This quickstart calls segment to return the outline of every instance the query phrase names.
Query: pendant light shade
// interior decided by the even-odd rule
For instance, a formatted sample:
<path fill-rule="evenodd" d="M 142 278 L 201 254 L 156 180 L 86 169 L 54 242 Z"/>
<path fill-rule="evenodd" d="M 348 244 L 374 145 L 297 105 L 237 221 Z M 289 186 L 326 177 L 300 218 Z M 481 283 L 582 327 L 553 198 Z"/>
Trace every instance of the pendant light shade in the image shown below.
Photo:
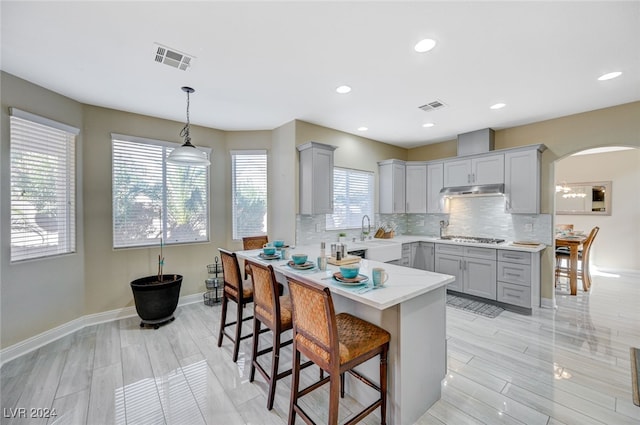
<path fill-rule="evenodd" d="M 190 131 L 189 106 L 189 95 L 195 91 L 193 88 L 187 87 L 182 87 L 182 90 L 187 93 L 187 121 L 180 134 L 184 139 L 184 144 L 171 152 L 166 161 L 171 164 L 187 166 L 209 166 L 210 162 L 208 158 L 207 153 L 199 149 L 191 144 Z"/>

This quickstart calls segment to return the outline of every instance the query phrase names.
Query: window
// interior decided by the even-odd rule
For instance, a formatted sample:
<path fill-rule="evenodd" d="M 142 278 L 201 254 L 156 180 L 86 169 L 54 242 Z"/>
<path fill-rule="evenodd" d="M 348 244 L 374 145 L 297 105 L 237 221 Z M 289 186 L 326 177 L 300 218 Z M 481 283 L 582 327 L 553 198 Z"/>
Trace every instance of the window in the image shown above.
<path fill-rule="evenodd" d="M 113 248 L 138 247 L 159 245 L 161 240 L 166 244 L 199 242 L 208 240 L 209 195 L 209 167 L 182 166 L 169 164 L 165 161 L 169 154 L 178 144 L 115 134 L 112 134 L 112 185 L 113 217 Z"/>
<path fill-rule="evenodd" d="M 334 167 L 334 213 L 326 215 L 326 229 L 331 230 L 354 228 L 361 228 L 362 218 L 365 214 L 373 218 L 373 205 L 374 175 L 370 172 Z"/>
<path fill-rule="evenodd" d="M 79 133 L 78 129 L 14 108 L 10 108 L 10 127 L 11 237 L 11 252 L 10 257 L 12 262 L 30 259 L 73 253 L 76 248 L 75 139 Z"/>
<path fill-rule="evenodd" d="M 243 237 L 267 234 L 267 153 L 263 150 L 251 151 L 231 151 L 232 165 L 232 238 L 237 240 Z"/>

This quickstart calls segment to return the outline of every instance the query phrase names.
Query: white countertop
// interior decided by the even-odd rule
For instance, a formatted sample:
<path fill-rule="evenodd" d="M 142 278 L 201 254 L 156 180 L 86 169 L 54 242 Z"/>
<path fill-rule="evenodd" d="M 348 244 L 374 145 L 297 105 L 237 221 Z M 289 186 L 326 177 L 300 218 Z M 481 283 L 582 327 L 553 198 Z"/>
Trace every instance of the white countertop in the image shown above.
<path fill-rule="evenodd" d="M 248 259 L 264 264 L 272 265 L 276 271 L 288 276 L 309 280 L 324 286 L 330 287 L 331 291 L 348 298 L 380 310 L 385 309 L 446 285 L 455 280 L 453 276 L 363 259 L 360 262 L 360 274 L 366 275 L 370 279 L 367 285 L 371 287 L 371 268 L 380 267 L 385 269 L 389 277 L 383 287 L 361 292 L 362 286 L 355 287 L 342 285 L 331 277 L 340 267 L 328 264 L 326 272 L 316 268 L 304 271 L 291 269 L 287 264 L 288 260 L 264 260 L 258 256 L 261 250 L 236 251 L 237 256 L 243 260 Z M 308 260 L 316 263 L 320 250 L 319 246 L 299 246 L 289 249 L 290 254 L 297 253 L 303 253 L 308 255 Z M 329 249 L 326 250 L 328 256 L 330 254 Z"/>
<path fill-rule="evenodd" d="M 427 242 L 456 245 L 470 246 L 487 248 L 531 252 L 539 252 L 545 249 L 546 245 L 541 243 L 536 246 L 530 246 L 514 245 L 514 241 L 506 241 L 498 244 L 484 243 L 462 242 L 441 239 L 437 236 L 417 235 L 400 235 L 390 239 L 378 239 L 374 238 L 370 241 L 374 244 L 379 241 L 392 243 L 395 242 L 400 244 L 424 241 Z M 348 252 L 354 250 L 367 249 L 372 246 L 368 241 L 361 241 L 357 240 L 354 242 L 350 241 L 346 242 Z"/>

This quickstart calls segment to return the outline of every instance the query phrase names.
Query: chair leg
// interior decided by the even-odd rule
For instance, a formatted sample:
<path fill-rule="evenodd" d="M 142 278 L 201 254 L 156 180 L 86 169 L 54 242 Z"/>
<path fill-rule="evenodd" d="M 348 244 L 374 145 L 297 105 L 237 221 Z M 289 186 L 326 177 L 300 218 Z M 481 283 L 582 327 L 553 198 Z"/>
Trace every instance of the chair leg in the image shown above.
<path fill-rule="evenodd" d="M 253 382 L 255 377 L 256 364 L 258 355 L 257 356 L 259 345 L 259 338 L 261 323 L 254 315 L 253 324 L 253 344 L 251 361 L 250 374 L 250 382 Z"/>
<path fill-rule="evenodd" d="M 380 379 L 381 401 L 381 425 L 386 425 L 386 418 L 387 384 L 387 358 L 388 350 L 386 346 L 380 356 Z"/>
<path fill-rule="evenodd" d="M 293 353 L 292 376 L 291 388 L 290 405 L 289 412 L 288 425 L 294 425 L 295 423 L 296 412 L 294 407 L 297 405 L 298 397 L 298 392 L 300 376 L 300 354 L 296 347 L 296 344 L 294 340 L 293 345 Z"/>
<path fill-rule="evenodd" d="M 234 363 L 237 361 L 241 339 L 242 328 L 243 322 L 242 317 L 243 319 L 243 314 L 244 304 L 238 303 L 237 307 L 237 311 L 236 328 L 234 346 L 233 355 L 232 359 Z"/>
<path fill-rule="evenodd" d="M 334 425 L 338 425 L 339 402 L 340 390 L 340 382 L 343 375 L 335 371 L 330 374 L 329 404 L 328 424 Z"/>
<path fill-rule="evenodd" d="M 218 342 L 217 344 L 219 348 L 222 344 L 222 342 L 224 334 L 224 330 L 226 323 L 227 306 L 228 302 L 228 298 L 223 294 L 222 306 L 221 313 L 220 328 L 218 338 Z"/>
<path fill-rule="evenodd" d="M 346 374 L 342 373 L 340 375 L 340 397 L 343 398 L 344 398 L 345 391 L 344 387 L 345 383 L 345 375 Z"/>
<path fill-rule="evenodd" d="M 280 343 L 280 334 L 276 332 L 273 332 L 272 364 L 271 373 L 269 384 L 269 391 L 267 403 L 267 409 L 272 410 L 274 402 L 276 385 L 277 380 L 279 363 Z"/>

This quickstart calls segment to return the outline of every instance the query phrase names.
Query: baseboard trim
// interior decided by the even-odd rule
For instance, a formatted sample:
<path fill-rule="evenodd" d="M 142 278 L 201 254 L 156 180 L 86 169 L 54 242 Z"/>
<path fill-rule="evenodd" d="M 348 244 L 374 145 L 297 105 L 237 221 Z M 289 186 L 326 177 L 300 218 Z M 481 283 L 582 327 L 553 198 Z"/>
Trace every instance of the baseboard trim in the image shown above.
<path fill-rule="evenodd" d="M 122 308 L 83 316 L 34 336 L 1 350 L 0 351 L 0 365 L 28 353 L 65 336 L 89 326 L 136 316 L 135 306 L 130 306 Z M 191 304 L 199 302 L 203 302 L 203 295 L 200 293 L 184 296 L 179 299 L 178 306 Z"/>
<path fill-rule="evenodd" d="M 547 308 L 552 309 L 556 308 L 555 298 L 546 298 L 542 297 L 541 300 L 541 307 L 543 308 Z"/>

